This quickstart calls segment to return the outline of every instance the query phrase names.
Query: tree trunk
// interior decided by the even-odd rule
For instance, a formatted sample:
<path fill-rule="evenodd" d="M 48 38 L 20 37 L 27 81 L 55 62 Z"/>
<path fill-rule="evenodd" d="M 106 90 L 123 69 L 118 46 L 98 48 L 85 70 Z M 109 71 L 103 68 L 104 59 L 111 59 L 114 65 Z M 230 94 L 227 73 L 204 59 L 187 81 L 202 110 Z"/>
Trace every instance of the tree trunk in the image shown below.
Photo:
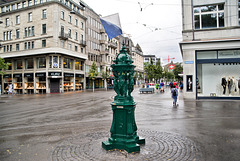
<path fill-rule="evenodd" d="M 94 91 L 95 80 L 93 80 L 93 93 Z"/>

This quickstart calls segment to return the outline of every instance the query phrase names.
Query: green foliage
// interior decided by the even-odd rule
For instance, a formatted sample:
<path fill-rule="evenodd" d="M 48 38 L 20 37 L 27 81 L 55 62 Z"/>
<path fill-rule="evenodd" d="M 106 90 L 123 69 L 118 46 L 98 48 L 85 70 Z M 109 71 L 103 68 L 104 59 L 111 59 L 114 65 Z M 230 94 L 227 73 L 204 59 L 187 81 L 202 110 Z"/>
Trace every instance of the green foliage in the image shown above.
<path fill-rule="evenodd" d="M 108 68 L 107 66 L 105 71 L 102 71 L 102 78 L 105 79 L 109 78 L 110 76 L 108 72 Z"/>
<path fill-rule="evenodd" d="M 0 75 L 6 74 L 1 70 L 4 69 L 8 69 L 9 65 L 9 63 L 5 63 L 5 60 L 2 58 L 0 58 Z"/>
<path fill-rule="evenodd" d="M 150 81 L 152 81 L 153 77 L 156 81 L 157 80 L 161 79 L 163 75 L 162 76 L 163 70 L 161 66 L 159 61 L 155 64 L 157 65 L 153 65 L 152 58 L 150 62 L 150 65 L 148 62 L 144 63 L 145 77 L 147 79 Z"/>
<path fill-rule="evenodd" d="M 142 73 L 139 73 L 139 79 L 142 80 L 143 78 L 143 77 Z"/>
<path fill-rule="evenodd" d="M 98 75 L 99 74 L 97 70 L 97 66 L 95 62 L 94 61 L 90 69 L 89 74 L 89 79 L 95 79 Z"/>
<path fill-rule="evenodd" d="M 176 79 L 178 80 L 182 80 L 182 76 L 181 78 L 178 74 L 181 74 L 183 72 L 183 68 L 180 63 L 176 63 L 178 64 L 175 64 L 175 67 L 173 71 L 174 74 Z"/>

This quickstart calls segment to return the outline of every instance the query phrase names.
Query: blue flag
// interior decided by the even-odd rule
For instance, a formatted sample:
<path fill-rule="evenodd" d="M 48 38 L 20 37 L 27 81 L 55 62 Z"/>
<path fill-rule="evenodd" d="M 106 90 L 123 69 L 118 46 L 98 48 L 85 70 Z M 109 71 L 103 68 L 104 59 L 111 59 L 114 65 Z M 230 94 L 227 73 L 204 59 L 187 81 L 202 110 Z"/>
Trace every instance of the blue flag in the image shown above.
<path fill-rule="evenodd" d="M 109 38 L 110 39 L 111 39 L 117 36 L 122 34 L 122 29 L 116 25 L 108 21 L 104 20 L 101 18 L 100 19 L 105 30 Z"/>

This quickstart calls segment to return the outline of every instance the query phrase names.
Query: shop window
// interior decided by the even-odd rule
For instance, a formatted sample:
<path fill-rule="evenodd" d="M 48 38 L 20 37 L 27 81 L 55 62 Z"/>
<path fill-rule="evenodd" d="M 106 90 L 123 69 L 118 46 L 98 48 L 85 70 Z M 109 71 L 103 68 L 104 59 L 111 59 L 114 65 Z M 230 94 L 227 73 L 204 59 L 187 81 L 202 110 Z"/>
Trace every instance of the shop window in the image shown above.
<path fill-rule="evenodd" d="M 73 68 L 73 59 L 65 58 L 64 57 L 63 64 L 64 68 L 71 69 Z"/>
<path fill-rule="evenodd" d="M 78 59 L 76 59 L 75 64 L 75 70 L 83 70 L 83 66 L 84 62 Z"/>
<path fill-rule="evenodd" d="M 61 56 L 49 56 L 49 68 L 61 68 Z"/>
<path fill-rule="evenodd" d="M 220 50 L 222 51 L 218 51 L 218 58 L 220 59 L 235 58 L 240 58 L 240 50 Z"/>
<path fill-rule="evenodd" d="M 22 83 L 22 77 L 20 76 L 21 77 L 13 78 L 13 88 L 15 91 L 15 92 L 19 94 L 22 93 L 22 88 L 23 90 Z"/>
<path fill-rule="evenodd" d="M 186 82 L 187 80 L 186 85 L 187 83 L 186 91 L 188 92 L 192 92 L 193 90 L 193 82 L 192 75 L 187 75 L 186 78 Z"/>
<path fill-rule="evenodd" d="M 8 63 L 8 69 L 6 70 L 12 70 L 12 61 L 10 60 L 6 60 L 5 63 Z"/>
<path fill-rule="evenodd" d="M 64 91 L 72 91 L 73 89 L 73 77 L 64 77 Z"/>
<path fill-rule="evenodd" d="M 194 7 L 194 21 L 195 29 L 215 28 L 224 27 L 224 4 L 220 4 L 216 5 L 210 5 L 206 6 Z"/>
<path fill-rule="evenodd" d="M 198 61 L 200 59 L 217 59 L 217 51 L 198 51 L 197 53 L 197 57 Z"/>
<path fill-rule="evenodd" d="M 39 57 L 41 58 L 37 58 L 37 67 L 40 68 L 46 68 L 46 58 L 44 57 Z"/>
<path fill-rule="evenodd" d="M 34 67 L 34 63 L 32 58 L 28 59 L 25 60 L 26 69 L 33 69 Z"/>
<path fill-rule="evenodd" d="M 15 64 L 14 67 L 15 65 L 15 70 L 19 69 L 23 69 L 23 67 L 22 60 L 15 60 Z"/>

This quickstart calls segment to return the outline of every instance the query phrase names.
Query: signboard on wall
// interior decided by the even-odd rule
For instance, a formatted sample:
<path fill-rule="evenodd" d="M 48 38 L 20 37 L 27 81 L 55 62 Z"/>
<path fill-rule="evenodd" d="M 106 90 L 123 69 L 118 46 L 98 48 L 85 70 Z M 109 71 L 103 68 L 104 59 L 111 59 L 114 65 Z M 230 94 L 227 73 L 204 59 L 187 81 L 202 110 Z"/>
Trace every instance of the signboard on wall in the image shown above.
<path fill-rule="evenodd" d="M 173 70 L 175 68 L 175 64 L 170 64 L 169 66 L 169 70 Z"/>
<path fill-rule="evenodd" d="M 49 72 L 48 75 L 51 76 L 62 76 L 62 73 L 60 72 Z"/>

